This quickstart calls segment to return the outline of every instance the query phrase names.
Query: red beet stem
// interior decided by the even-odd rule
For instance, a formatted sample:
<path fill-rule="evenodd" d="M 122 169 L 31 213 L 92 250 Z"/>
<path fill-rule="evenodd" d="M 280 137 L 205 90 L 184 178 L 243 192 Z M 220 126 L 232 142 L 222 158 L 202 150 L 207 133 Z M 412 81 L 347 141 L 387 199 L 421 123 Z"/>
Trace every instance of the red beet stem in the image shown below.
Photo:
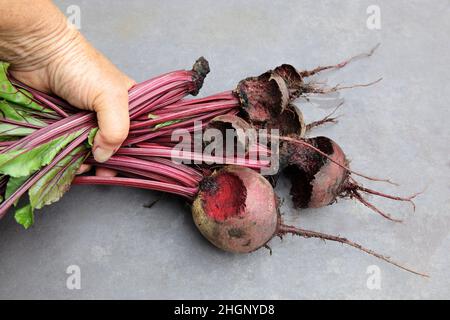
<path fill-rule="evenodd" d="M 82 176 L 79 176 L 74 179 L 73 184 L 105 185 L 111 185 L 131 187 L 160 191 L 171 193 L 178 195 L 183 196 L 191 200 L 196 195 L 198 190 L 197 188 L 180 186 L 178 185 L 148 180 L 131 178 L 115 177 Z"/>
<path fill-rule="evenodd" d="M 133 122 L 130 127 L 131 130 L 144 127 L 148 127 L 152 126 L 169 121 L 177 120 L 198 115 L 205 113 L 209 113 L 222 109 L 229 110 L 240 106 L 239 101 L 228 101 L 230 102 L 216 103 L 208 103 L 204 105 L 196 106 L 186 110 L 170 113 L 159 117 L 155 119 L 150 119 L 146 121 Z"/>
<path fill-rule="evenodd" d="M 74 115 L 61 120 L 41 129 L 34 132 L 26 137 L 19 140 L 14 144 L 13 144 L 6 149 L 1 151 L 4 152 L 9 151 L 15 149 L 19 149 L 26 148 L 31 149 L 38 146 L 49 139 L 51 139 L 63 133 L 67 133 L 74 132 L 72 128 L 76 128 L 79 125 L 86 123 L 95 119 L 95 115 L 93 113 L 81 112 Z"/>
<path fill-rule="evenodd" d="M 184 128 L 189 125 L 193 124 L 196 121 L 205 121 L 213 119 L 214 117 L 228 113 L 228 110 L 217 110 L 219 111 L 211 112 L 207 113 L 203 115 L 190 118 L 180 121 L 164 127 L 164 130 L 172 130 L 176 128 Z M 145 129 L 138 129 L 130 131 L 131 136 L 132 135 L 147 134 L 149 130 L 148 128 L 143 128 Z"/>
<path fill-rule="evenodd" d="M 119 167 L 134 169 L 145 171 L 151 173 L 156 173 L 160 175 L 168 177 L 175 180 L 181 184 L 192 187 L 196 187 L 201 179 L 199 179 L 195 176 L 188 174 L 182 170 L 177 169 L 176 167 L 161 163 L 147 160 L 139 159 L 133 157 L 121 156 L 112 156 L 108 161 L 103 164 Z M 91 160 L 89 163 L 94 164 L 96 162 Z"/>
<path fill-rule="evenodd" d="M 143 156 L 148 156 L 168 158 L 181 160 L 216 163 L 217 164 L 238 164 L 241 166 L 257 169 L 266 168 L 270 163 L 269 161 L 261 160 L 256 160 L 243 158 L 231 157 L 224 157 L 206 156 L 202 154 L 197 153 L 188 151 L 178 152 L 173 152 L 173 149 L 170 147 L 162 147 L 156 148 L 121 148 L 115 153 L 118 155 Z"/>
<path fill-rule="evenodd" d="M 96 167 L 102 167 L 110 169 L 115 171 L 125 176 L 142 179 L 143 178 L 148 178 L 146 179 L 162 182 L 174 184 L 179 184 L 179 182 L 171 178 L 155 173 L 150 172 L 145 170 L 133 169 L 128 167 L 118 166 L 106 164 L 98 164 L 97 162 Z"/>
<path fill-rule="evenodd" d="M 189 166 L 183 165 L 181 165 L 177 163 L 173 163 L 171 160 L 162 158 L 154 157 L 139 157 L 139 158 L 150 161 L 158 163 L 175 168 L 178 170 L 182 171 L 189 175 L 193 177 L 198 181 L 200 181 L 204 178 L 201 172 Z"/>

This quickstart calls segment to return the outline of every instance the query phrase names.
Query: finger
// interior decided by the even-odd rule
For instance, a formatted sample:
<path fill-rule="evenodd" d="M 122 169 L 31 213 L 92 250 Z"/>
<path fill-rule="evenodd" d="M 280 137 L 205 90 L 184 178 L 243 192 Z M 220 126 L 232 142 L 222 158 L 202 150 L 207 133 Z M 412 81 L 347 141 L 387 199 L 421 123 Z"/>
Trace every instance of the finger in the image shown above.
<path fill-rule="evenodd" d="M 113 177 L 117 175 L 117 172 L 114 170 L 108 168 L 100 167 L 96 167 L 96 176 L 107 177 Z"/>
<path fill-rule="evenodd" d="M 76 175 L 80 175 L 87 172 L 91 170 L 92 166 L 87 164 L 82 164 L 78 170 L 77 169 Z"/>
<path fill-rule="evenodd" d="M 120 146 L 127 136 L 130 124 L 128 106 L 128 92 L 124 89 L 123 91 L 110 94 L 105 93 L 104 97 L 98 100 L 98 104 L 93 106 L 95 111 L 96 111 L 99 128 L 94 140 L 93 153 L 95 160 L 99 162 L 104 162 L 108 160 Z"/>

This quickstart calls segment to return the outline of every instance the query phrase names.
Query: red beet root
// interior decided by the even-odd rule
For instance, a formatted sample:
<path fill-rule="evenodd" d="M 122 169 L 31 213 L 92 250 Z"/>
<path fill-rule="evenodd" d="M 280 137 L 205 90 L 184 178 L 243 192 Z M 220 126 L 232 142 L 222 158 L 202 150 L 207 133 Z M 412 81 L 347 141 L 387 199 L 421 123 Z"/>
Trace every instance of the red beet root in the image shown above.
<path fill-rule="evenodd" d="M 345 89 L 370 86 L 380 81 L 381 78 L 371 83 L 348 86 L 337 86 L 329 88 L 310 82 L 305 82 L 304 79 L 315 75 L 323 71 L 342 68 L 352 61 L 362 57 L 370 57 L 374 52 L 378 46 L 377 44 L 369 53 L 360 54 L 338 64 L 314 68 L 316 69 L 300 71 L 287 63 L 266 72 L 257 77 L 250 77 L 240 81 L 234 93 L 239 97 L 241 104 L 241 109 L 240 116 L 257 128 L 278 128 L 282 131 L 282 135 L 297 134 L 295 135 L 303 136 L 305 128 L 303 122 L 299 127 L 298 122 L 298 118 L 302 119 L 301 114 L 297 115 L 292 120 L 292 113 L 293 109 L 290 103 L 294 100 L 300 97 L 306 97 L 312 94 L 325 94 Z M 334 119 L 325 119 L 317 123 L 313 123 L 310 127 L 318 125 L 325 122 L 334 122 Z"/>
<path fill-rule="evenodd" d="M 265 245 L 273 236 L 277 228 L 277 203 L 273 189 L 266 179 L 252 170 L 240 167 L 232 166 L 223 169 L 204 179 L 200 185 L 200 190 L 192 206 L 193 219 L 200 231 L 208 240 L 221 249 L 232 252 L 245 253 L 254 251 Z"/>
<path fill-rule="evenodd" d="M 287 139 L 283 142 L 280 150 L 282 171 L 287 174 L 291 182 L 291 194 L 295 206 L 301 208 L 316 208 L 325 206 L 333 203 L 340 197 L 345 197 L 354 198 L 389 220 L 400 222 L 383 212 L 362 197 L 361 192 L 367 193 L 399 201 L 407 201 L 413 204 L 412 200 L 417 194 L 407 197 L 398 197 L 382 193 L 363 187 L 352 179 L 350 175 L 353 171 L 348 168 L 349 163 L 339 145 L 330 139 L 325 137 L 318 137 L 310 139 Z M 356 174 L 372 180 L 379 181 L 379 179 L 369 177 L 356 173 Z"/>

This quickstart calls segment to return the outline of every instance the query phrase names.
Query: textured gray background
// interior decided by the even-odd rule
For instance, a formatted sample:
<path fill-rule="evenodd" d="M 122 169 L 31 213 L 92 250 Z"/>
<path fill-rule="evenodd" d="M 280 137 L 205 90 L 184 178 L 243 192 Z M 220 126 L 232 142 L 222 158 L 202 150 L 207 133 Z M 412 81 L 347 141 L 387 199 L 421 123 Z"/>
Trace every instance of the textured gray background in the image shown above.
<path fill-rule="evenodd" d="M 391 178 L 400 183 L 401 187 L 363 181 L 368 185 L 384 191 L 406 194 L 426 188 L 426 192 L 417 199 L 417 210 L 413 215 L 408 205 L 369 197 L 383 208 L 406 220 L 402 225 L 386 221 L 354 201 L 345 200 L 326 208 L 294 212 L 287 201 L 284 210 L 288 221 L 311 229 L 344 235 L 391 256 L 403 263 L 431 274 L 431 278 L 427 280 L 402 271 L 355 250 L 333 243 L 289 237 L 272 240 L 273 257 L 265 249 L 249 255 L 232 255 L 218 251 L 206 242 L 197 231 L 183 202 L 170 195 L 149 210 L 142 206 L 159 196 L 155 192 L 111 187 L 74 187 L 59 203 L 38 212 L 35 226 L 26 232 L 13 221 L 12 214 L 0 222 L 0 298 L 181 298 L 249 299 L 320 298 L 372 299 L 391 298 L 450 298 L 450 220 L 449 102 L 450 98 L 449 1 L 336 1 L 99 1 L 56 1 L 64 11 L 71 4 L 80 5 L 82 30 L 88 39 L 122 69 L 139 81 L 167 71 L 188 67 L 201 54 L 210 60 L 212 71 L 204 87 L 203 95 L 231 88 L 243 77 L 257 74 L 284 62 L 305 68 L 334 62 L 366 50 L 381 41 L 381 46 L 372 58 L 359 61 L 340 71 L 327 74 L 329 84 L 365 82 L 384 76 L 384 80 L 374 87 L 341 92 L 346 101 L 339 124 L 315 130 L 314 135 L 324 134 L 338 141 L 351 159 L 353 168 L 366 173 Z M 382 29 L 371 31 L 366 28 L 366 8 L 371 4 L 381 5 Z M 81 266 L 82 290 L 66 290 L 66 268 L 73 264 Z M 381 268 L 381 290 L 369 290 L 366 285 L 368 266 L 374 264 Z M 330 107 L 317 107 L 310 103 L 300 103 L 308 120 L 317 119 L 330 111 Z"/>

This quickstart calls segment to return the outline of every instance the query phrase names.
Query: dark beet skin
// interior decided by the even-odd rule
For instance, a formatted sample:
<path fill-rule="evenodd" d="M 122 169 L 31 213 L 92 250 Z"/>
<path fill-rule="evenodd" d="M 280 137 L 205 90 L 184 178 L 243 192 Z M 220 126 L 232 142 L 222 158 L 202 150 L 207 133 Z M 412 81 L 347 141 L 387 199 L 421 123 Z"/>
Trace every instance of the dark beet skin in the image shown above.
<path fill-rule="evenodd" d="M 300 136 L 304 136 L 306 128 L 301 111 L 290 103 L 304 93 L 308 91 L 309 86 L 304 84 L 302 77 L 292 65 L 284 64 L 272 70 L 270 70 L 257 77 L 250 77 L 240 81 L 235 91 L 241 102 L 241 111 L 239 116 L 249 122 L 253 127 L 261 129 L 267 129 L 274 128 L 279 129 L 282 135 L 289 135 L 294 134 Z"/>
<path fill-rule="evenodd" d="M 194 73 L 193 77 L 193 81 L 195 85 L 195 87 L 190 93 L 194 96 L 198 94 L 203 85 L 205 79 L 207 75 L 210 71 L 209 63 L 208 62 L 204 57 L 200 57 L 194 64 L 192 70 Z"/>
<path fill-rule="evenodd" d="M 307 126 L 304 121 L 303 115 L 301 111 L 295 105 L 289 104 L 281 114 L 276 117 L 272 118 L 267 124 L 264 128 L 271 129 L 278 129 L 280 135 L 284 136 L 288 136 L 293 135 L 299 137 L 304 137 L 306 132 Z"/>
<path fill-rule="evenodd" d="M 260 76 L 247 78 L 239 82 L 236 92 L 241 102 L 241 113 L 244 118 L 251 123 L 264 123 L 268 121 L 273 117 L 281 113 L 288 102 L 287 97 L 287 92 L 283 82 L 277 82 L 274 78 L 273 80 L 269 71 Z"/>
<path fill-rule="evenodd" d="M 215 172 L 201 183 L 199 192 L 192 206 L 193 219 L 200 232 L 213 244 L 223 250 L 236 253 L 246 253 L 254 251 L 262 247 L 273 237 L 277 230 L 278 214 L 276 197 L 272 187 L 265 178 L 251 169 L 235 166 L 229 166 Z"/>
<path fill-rule="evenodd" d="M 231 144 L 232 142 L 235 147 L 235 153 L 238 150 L 243 150 L 246 154 L 248 151 L 250 143 L 256 141 L 256 133 L 251 125 L 241 118 L 235 115 L 225 114 L 227 115 L 221 115 L 214 118 L 208 123 L 207 129 L 215 129 L 219 130 L 222 134 L 223 138 L 223 150 L 226 150 L 227 143 Z M 227 135 L 227 130 L 233 130 L 235 134 L 234 141 L 230 142 L 226 141 Z"/>
<path fill-rule="evenodd" d="M 332 204 L 343 191 L 349 176 L 348 171 L 334 163 L 314 150 L 303 145 L 288 141 L 282 142 L 280 150 L 282 171 L 286 174 L 291 182 L 291 195 L 295 206 L 299 208 L 317 208 Z M 328 138 L 324 137 L 317 137 L 310 139 L 303 140 L 328 155 L 331 159 L 343 166 L 347 166 L 348 163 L 342 150 L 335 142 Z"/>
<path fill-rule="evenodd" d="M 289 91 L 289 95 L 291 100 L 298 98 L 304 91 L 307 87 L 304 82 L 303 78 L 300 74 L 296 69 L 296 68 L 288 64 L 284 64 L 274 69 L 273 73 L 279 75 L 285 82 Z"/>

